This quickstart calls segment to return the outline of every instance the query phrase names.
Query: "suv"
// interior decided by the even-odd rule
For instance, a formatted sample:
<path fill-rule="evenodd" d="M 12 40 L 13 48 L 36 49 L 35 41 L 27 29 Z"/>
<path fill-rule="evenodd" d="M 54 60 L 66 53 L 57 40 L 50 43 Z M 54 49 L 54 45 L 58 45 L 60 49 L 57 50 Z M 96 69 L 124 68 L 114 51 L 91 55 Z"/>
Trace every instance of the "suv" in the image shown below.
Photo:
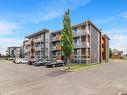
<path fill-rule="evenodd" d="M 46 64 L 47 67 L 54 67 L 65 66 L 67 64 L 62 60 L 56 60 L 56 61 Z"/>
<path fill-rule="evenodd" d="M 28 65 L 33 65 L 34 62 L 37 62 L 33 59 L 29 59 L 28 61 Z"/>
<path fill-rule="evenodd" d="M 39 60 L 33 63 L 34 66 L 44 66 L 48 63 L 52 61 L 50 61 L 45 59 L 40 59 L 42 60 Z"/>

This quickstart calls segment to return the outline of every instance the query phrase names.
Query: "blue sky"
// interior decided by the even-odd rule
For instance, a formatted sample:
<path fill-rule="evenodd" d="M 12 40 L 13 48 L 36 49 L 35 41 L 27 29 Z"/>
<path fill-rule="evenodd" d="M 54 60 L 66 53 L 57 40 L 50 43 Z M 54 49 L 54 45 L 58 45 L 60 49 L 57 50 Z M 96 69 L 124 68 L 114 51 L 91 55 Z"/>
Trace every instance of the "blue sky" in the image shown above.
<path fill-rule="evenodd" d="M 127 39 L 127 0 L 0 0 L 0 41 L 1 39 L 0 46 L 0 53 L 5 53 L 6 48 L 9 46 L 16 45 L 16 46 L 21 45 L 23 40 L 24 40 L 24 36 L 28 35 L 39 30 L 43 28 L 47 28 L 51 30 L 57 30 L 62 28 L 63 15 L 67 8 L 70 8 L 71 12 L 71 16 L 72 24 L 77 24 L 89 19 L 95 23 L 98 27 L 102 29 L 103 33 L 107 33 L 110 38 L 110 47 L 122 50 L 126 53 L 127 53 L 127 43 L 126 45 Z"/>

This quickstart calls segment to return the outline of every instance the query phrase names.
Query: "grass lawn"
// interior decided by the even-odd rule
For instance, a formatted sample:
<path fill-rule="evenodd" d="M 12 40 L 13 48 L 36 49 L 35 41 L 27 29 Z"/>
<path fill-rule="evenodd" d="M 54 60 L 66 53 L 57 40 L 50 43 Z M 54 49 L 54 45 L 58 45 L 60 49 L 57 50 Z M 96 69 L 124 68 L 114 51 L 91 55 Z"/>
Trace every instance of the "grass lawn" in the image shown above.
<path fill-rule="evenodd" d="M 101 63 L 95 63 L 85 64 L 81 64 L 77 63 L 79 64 L 71 64 L 71 69 L 72 71 L 79 70 L 83 68 L 92 67 L 99 65 Z"/>
<path fill-rule="evenodd" d="M 0 60 L 0 62 L 14 62 L 11 60 Z"/>

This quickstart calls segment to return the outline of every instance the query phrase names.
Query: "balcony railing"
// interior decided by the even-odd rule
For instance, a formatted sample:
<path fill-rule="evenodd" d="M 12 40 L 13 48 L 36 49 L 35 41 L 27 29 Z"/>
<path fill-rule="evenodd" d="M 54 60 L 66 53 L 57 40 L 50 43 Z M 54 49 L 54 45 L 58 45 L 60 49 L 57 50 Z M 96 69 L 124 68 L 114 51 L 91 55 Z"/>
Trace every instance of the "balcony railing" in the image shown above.
<path fill-rule="evenodd" d="M 26 53 L 30 52 L 30 49 L 25 49 L 24 52 Z"/>
<path fill-rule="evenodd" d="M 74 36 L 78 36 L 85 35 L 89 35 L 89 32 L 84 29 L 82 30 L 80 30 L 74 31 Z"/>
<path fill-rule="evenodd" d="M 80 43 L 74 43 L 74 48 L 78 48 L 89 47 L 89 43 L 87 42 L 82 42 Z"/>
<path fill-rule="evenodd" d="M 44 39 L 39 38 L 34 40 L 36 43 L 39 42 L 44 42 Z"/>
<path fill-rule="evenodd" d="M 51 42 L 56 41 L 57 41 L 61 40 L 61 36 L 59 35 L 60 36 L 56 35 L 58 36 L 54 37 L 51 38 Z"/>
<path fill-rule="evenodd" d="M 53 50 L 61 50 L 61 46 L 59 45 L 55 45 L 57 46 L 54 46 L 50 49 Z"/>
<path fill-rule="evenodd" d="M 41 51 L 39 50 L 44 51 L 44 48 L 42 47 L 35 47 L 35 51 Z"/>
<path fill-rule="evenodd" d="M 61 59 L 61 55 L 52 55 L 52 58 L 59 59 Z"/>
<path fill-rule="evenodd" d="M 33 48 L 31 48 L 31 52 L 33 53 L 35 49 Z"/>

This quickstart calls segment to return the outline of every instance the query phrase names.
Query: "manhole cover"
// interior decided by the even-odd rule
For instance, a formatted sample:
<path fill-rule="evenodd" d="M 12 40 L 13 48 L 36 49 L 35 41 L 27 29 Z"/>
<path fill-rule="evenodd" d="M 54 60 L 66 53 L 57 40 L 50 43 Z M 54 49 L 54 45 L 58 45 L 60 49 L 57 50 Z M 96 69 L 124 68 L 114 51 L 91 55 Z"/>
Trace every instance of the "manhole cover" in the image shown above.
<path fill-rule="evenodd" d="M 118 95 L 127 95 L 127 92 L 122 92 Z"/>

